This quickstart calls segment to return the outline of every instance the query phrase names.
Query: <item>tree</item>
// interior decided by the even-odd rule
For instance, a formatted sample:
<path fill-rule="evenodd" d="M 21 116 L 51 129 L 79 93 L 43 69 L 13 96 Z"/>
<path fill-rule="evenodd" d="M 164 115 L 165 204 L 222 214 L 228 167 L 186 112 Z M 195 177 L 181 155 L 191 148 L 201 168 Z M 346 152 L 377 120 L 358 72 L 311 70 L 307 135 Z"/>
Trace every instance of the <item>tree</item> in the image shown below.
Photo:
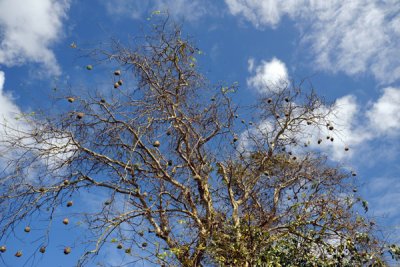
<path fill-rule="evenodd" d="M 69 105 L 68 111 L 51 115 L 44 113 L 22 116 L 24 128 L 5 123 L 3 128 L 8 135 L 0 141 L 5 161 L 1 178 L 1 229 L 4 254 L 11 233 L 29 218 L 39 218 L 49 223 L 42 231 L 38 252 L 45 253 L 52 233 L 50 225 L 60 207 L 72 207 L 74 198 L 85 190 L 108 196 L 97 211 L 81 209 L 76 215 L 90 232 L 89 248 L 82 252 L 78 266 L 88 263 L 105 247 L 113 243 L 116 249 L 123 249 L 134 261 L 141 259 L 164 266 L 334 266 L 385 265 L 385 251 L 398 256 L 398 246 L 389 246 L 379 239 L 374 223 L 362 214 L 368 209 L 367 203 L 356 195 L 353 173 L 330 161 L 324 154 L 303 145 L 306 136 L 314 143 L 321 143 L 319 132 L 329 131 L 333 137 L 336 130 L 331 122 L 335 111 L 312 91 L 304 91 L 301 84 L 284 82 L 268 89 L 257 104 L 249 108 L 254 122 L 246 122 L 240 115 L 245 110 L 233 104 L 232 97 L 239 86 L 213 86 L 198 72 L 195 58 L 201 53 L 188 39 L 184 38 L 179 27 L 166 21 L 153 25 L 152 32 L 132 49 L 114 41 L 110 50 L 95 50 L 99 64 L 118 66 L 113 71 L 115 79 L 111 93 L 90 92 L 65 96 L 60 100 Z M 71 254 L 71 246 L 65 246 L 64 253 Z M 96 71 L 92 65 L 87 65 L 87 71 Z M 128 80 L 134 89 L 125 85 Z M 68 217 L 61 222 L 68 224 Z"/>

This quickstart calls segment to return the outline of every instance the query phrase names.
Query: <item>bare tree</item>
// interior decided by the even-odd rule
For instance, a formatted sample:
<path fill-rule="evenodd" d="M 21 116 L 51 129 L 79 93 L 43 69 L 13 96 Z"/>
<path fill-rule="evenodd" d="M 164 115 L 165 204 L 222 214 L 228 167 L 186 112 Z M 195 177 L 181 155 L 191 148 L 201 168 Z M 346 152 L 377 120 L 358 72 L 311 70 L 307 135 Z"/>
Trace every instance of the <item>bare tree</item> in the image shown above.
<path fill-rule="evenodd" d="M 282 83 L 270 88 L 257 104 L 250 108 L 254 122 L 247 122 L 239 114 L 245 111 L 231 102 L 237 86 L 213 86 L 197 71 L 196 58 L 200 52 L 188 39 L 183 37 L 179 27 L 163 22 L 154 26 L 153 31 L 131 49 L 115 41 L 110 50 L 95 50 L 97 58 L 101 64 L 117 64 L 118 68 L 113 70 L 115 79 L 113 93 L 105 94 L 89 92 L 67 96 L 61 100 L 69 105 L 68 111 L 56 115 L 42 114 L 24 117 L 24 127 L 3 124 L 6 135 L 1 141 L 3 160 L 0 186 L 2 253 L 20 223 L 37 216 L 49 224 L 42 231 L 38 252 L 44 253 L 52 234 L 51 227 L 55 212 L 62 206 L 71 207 L 75 196 L 85 190 L 106 195 L 107 199 L 98 211 L 87 210 L 83 206 L 77 215 L 91 232 L 88 247 L 77 264 L 79 266 L 92 261 L 105 245 L 115 243 L 115 249 L 124 249 L 133 261 L 144 260 L 164 266 L 279 266 L 336 266 L 385 265 L 384 251 L 389 251 L 394 256 L 398 254 L 397 246 L 389 247 L 377 237 L 374 224 L 363 215 L 361 208 L 368 209 L 367 203 L 358 197 L 353 182 L 355 174 L 329 161 L 326 156 L 304 146 L 305 136 L 315 143 L 328 142 L 320 140 L 314 134 L 315 130 L 337 131 L 331 121 L 332 108 L 313 92 L 304 92 L 298 84 Z M 64 253 L 69 254 L 72 247 L 65 247 Z M 131 89 L 126 86 L 126 80 L 131 80 Z M 66 217 L 62 223 L 70 223 Z"/>

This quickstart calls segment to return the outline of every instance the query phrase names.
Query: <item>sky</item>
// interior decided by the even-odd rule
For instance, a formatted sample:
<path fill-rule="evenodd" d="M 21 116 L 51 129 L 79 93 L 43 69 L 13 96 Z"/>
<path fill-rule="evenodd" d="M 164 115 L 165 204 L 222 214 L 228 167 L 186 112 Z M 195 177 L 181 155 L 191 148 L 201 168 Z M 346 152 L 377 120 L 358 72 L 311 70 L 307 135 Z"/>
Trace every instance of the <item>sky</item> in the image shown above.
<path fill-rule="evenodd" d="M 0 0 L 0 119 L 19 124 L 15 120 L 16 114 L 51 107 L 51 98 L 56 88 L 80 88 L 85 87 L 106 88 L 112 77 L 94 73 L 86 74 L 85 65 L 92 63 L 96 71 L 97 64 L 81 53 L 102 44 L 110 43 L 111 38 L 124 41 L 141 34 L 141 30 L 156 10 L 168 11 L 171 17 L 182 24 L 184 33 L 190 37 L 204 53 L 199 60 L 199 69 L 214 83 L 239 83 L 239 93 L 235 96 L 237 102 L 244 105 L 254 102 L 267 85 L 284 80 L 307 80 L 317 93 L 334 105 L 337 116 L 331 119 L 341 128 L 335 142 L 323 145 L 321 149 L 335 161 L 351 168 L 358 173 L 361 194 L 369 203 L 369 216 L 376 218 L 386 232 L 393 233 L 391 238 L 395 240 L 400 226 L 400 58 L 400 2 L 396 0 L 350 0 L 346 1 L 334 0 L 161 0 L 85 0 Z M 62 261 L 51 255 L 38 266 L 71 266 L 73 257 L 62 257 Z M 11 266 L 22 266 L 26 259 L 13 259 L 10 254 L 2 257 Z M 344 146 L 350 146 L 350 153 L 344 153 Z M 54 250 L 62 250 L 62 244 Z"/>

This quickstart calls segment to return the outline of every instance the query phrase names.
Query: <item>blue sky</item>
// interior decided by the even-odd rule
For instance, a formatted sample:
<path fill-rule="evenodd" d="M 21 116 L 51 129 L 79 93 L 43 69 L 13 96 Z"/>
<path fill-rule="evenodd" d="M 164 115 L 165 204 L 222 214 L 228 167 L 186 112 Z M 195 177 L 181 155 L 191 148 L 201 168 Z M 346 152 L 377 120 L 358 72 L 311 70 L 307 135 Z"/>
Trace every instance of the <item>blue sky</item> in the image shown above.
<path fill-rule="evenodd" d="M 308 78 L 317 92 L 327 100 L 333 102 L 337 111 L 335 120 L 340 127 L 336 142 L 323 145 L 322 149 L 335 160 L 356 171 L 359 175 L 360 193 L 368 200 L 370 207 L 369 216 L 376 217 L 386 231 L 395 233 L 400 225 L 400 58 L 400 2 L 396 0 L 350 0 L 346 1 L 304 0 L 190 0 L 97 0 L 80 1 L 74 0 L 0 0 L 0 117 L 12 122 L 16 114 L 51 106 L 51 97 L 55 88 L 71 88 L 94 87 L 106 90 L 111 77 L 96 71 L 97 65 L 88 57 L 82 57 L 83 52 L 115 38 L 123 41 L 139 34 L 142 26 L 152 22 L 148 20 L 154 10 L 168 10 L 172 17 L 183 24 L 184 33 L 190 36 L 204 53 L 199 59 L 199 69 L 214 83 L 229 83 L 238 82 L 240 87 L 236 100 L 242 104 L 253 103 L 265 86 L 279 80 Z M 63 240 L 55 244 L 55 252 L 42 261 L 38 266 L 69 266 L 73 265 L 62 254 Z M 11 252 L 3 257 L 11 266 L 20 266 L 28 259 L 14 259 Z M 94 72 L 89 73 L 84 69 L 87 64 L 94 64 Z M 350 153 L 344 153 L 344 146 L 351 147 Z M 71 48 L 71 43 L 75 43 L 78 49 Z M 10 245 L 16 252 L 17 246 Z"/>

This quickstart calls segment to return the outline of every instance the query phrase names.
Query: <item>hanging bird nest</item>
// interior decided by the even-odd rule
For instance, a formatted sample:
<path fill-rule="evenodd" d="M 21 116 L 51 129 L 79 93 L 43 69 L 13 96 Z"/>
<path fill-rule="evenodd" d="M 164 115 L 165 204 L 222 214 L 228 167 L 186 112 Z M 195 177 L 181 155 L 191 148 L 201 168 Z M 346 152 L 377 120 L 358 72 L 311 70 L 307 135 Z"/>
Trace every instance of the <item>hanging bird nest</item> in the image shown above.
<path fill-rule="evenodd" d="M 76 118 L 78 119 L 82 119 L 84 117 L 84 113 L 83 112 L 80 112 L 76 113 Z"/>
<path fill-rule="evenodd" d="M 65 247 L 64 250 L 64 254 L 67 255 L 71 253 L 71 248 L 69 247 Z"/>
<path fill-rule="evenodd" d="M 153 147 L 157 147 L 156 148 L 160 146 L 160 143 L 157 139 L 155 142 L 154 140 Z"/>

